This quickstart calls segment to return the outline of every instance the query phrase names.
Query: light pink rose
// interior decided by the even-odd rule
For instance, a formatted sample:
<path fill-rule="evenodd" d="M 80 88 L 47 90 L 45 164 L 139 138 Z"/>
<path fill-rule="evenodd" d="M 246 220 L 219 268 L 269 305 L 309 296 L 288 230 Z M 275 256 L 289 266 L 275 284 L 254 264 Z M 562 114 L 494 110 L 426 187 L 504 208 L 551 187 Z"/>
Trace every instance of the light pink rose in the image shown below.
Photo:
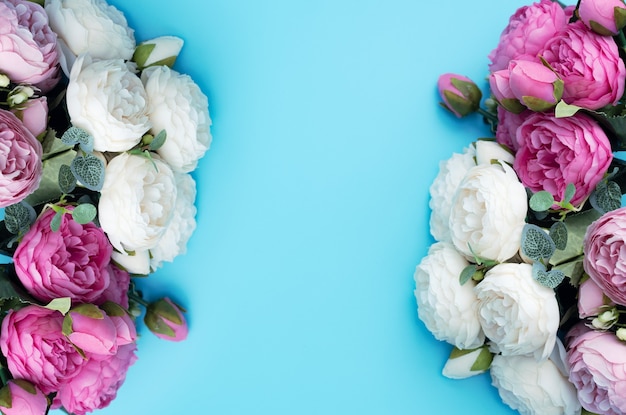
<path fill-rule="evenodd" d="M 498 46 L 489 55 L 490 63 L 489 68 L 491 72 L 507 68 L 509 61 L 515 59 L 533 60 L 544 47 L 547 41 L 555 36 L 567 23 L 566 13 L 558 3 L 548 0 L 542 0 L 538 3 L 519 8 L 510 18 L 508 25 L 501 34 Z"/>
<path fill-rule="evenodd" d="M 578 292 L 578 311 L 580 319 L 598 315 L 600 308 L 604 305 L 610 305 L 604 302 L 605 298 L 603 290 L 590 278 L 580 284 Z"/>
<path fill-rule="evenodd" d="M 90 355 L 88 359 L 78 372 L 60 387 L 53 406 L 62 405 L 67 411 L 76 415 L 81 415 L 108 406 L 115 397 L 119 388 L 124 382 L 128 369 L 137 360 L 135 343 L 118 347 L 117 354 L 106 356 Z"/>
<path fill-rule="evenodd" d="M 47 413 L 48 405 L 47 398 L 40 389 L 28 381 L 21 379 L 10 379 L 3 388 L 8 388 L 11 399 L 11 406 L 7 407 L 0 405 L 0 412 L 5 415 L 43 415 Z"/>
<path fill-rule="evenodd" d="M 35 136 L 38 136 L 46 130 L 48 121 L 48 111 L 47 98 L 44 96 L 37 98 L 28 100 L 25 104 L 25 108 L 18 110 L 13 110 L 13 111 L 23 123 L 26 128 Z"/>
<path fill-rule="evenodd" d="M 108 267 L 110 283 L 99 298 L 94 301 L 94 304 L 101 305 L 106 301 L 110 301 L 120 305 L 127 310 L 129 306 L 128 296 L 128 292 L 130 285 L 130 274 L 126 271 L 121 269 L 112 262 L 111 262 Z"/>
<path fill-rule="evenodd" d="M 585 410 L 604 415 L 621 415 L 626 413 L 626 345 L 616 338 L 615 333 L 608 331 L 594 331 L 581 323 L 570 330 L 567 336 L 567 356 L 570 369 L 569 379 L 577 389 L 579 401 Z"/>
<path fill-rule="evenodd" d="M 589 29 L 594 30 L 591 23 L 592 22 L 602 27 L 601 32 L 605 31 L 608 33 L 600 33 L 598 34 L 611 35 L 616 35 L 622 27 L 617 27 L 615 19 L 615 8 L 623 9 L 626 10 L 626 6 L 623 0 L 580 0 L 578 7 L 578 13 L 580 18 Z"/>
<path fill-rule="evenodd" d="M 607 171 L 613 157 L 609 140 L 599 125 L 591 118 L 581 113 L 568 118 L 555 118 L 552 114 L 536 113 L 527 118 L 517 130 L 517 140 L 521 145 L 515 156 L 514 168 L 523 184 L 534 192 L 545 190 L 552 194 L 556 201 L 562 201 L 567 184 L 575 184 L 576 192 L 571 202 L 575 206 L 583 202 L 590 194 Z"/>
<path fill-rule="evenodd" d="M 0 109 L 0 208 L 19 202 L 36 190 L 40 182 L 42 174 L 42 145 L 13 113 Z"/>
<path fill-rule="evenodd" d="M 517 114 L 509 111 L 499 106 L 497 110 L 498 119 L 498 123 L 495 136 L 497 142 L 506 146 L 515 152 L 520 147 L 520 143 L 517 140 L 517 136 L 516 132 L 519 127 L 532 113 L 529 109 Z"/>
<path fill-rule="evenodd" d="M 84 359 L 62 333 L 63 316 L 60 312 L 33 305 L 16 310 L 10 310 L 2 322 L 0 337 L 0 349 L 7 360 L 8 368 L 13 377 L 28 380 L 39 388 L 46 394 L 56 391 L 60 383 L 72 377 L 84 363 Z"/>
<path fill-rule="evenodd" d="M 188 334 L 188 328 L 187 323 L 183 314 L 183 309 L 168 298 L 166 297 L 149 304 L 144 317 L 144 321 L 149 329 L 159 338 L 176 342 L 186 339 Z"/>
<path fill-rule="evenodd" d="M 64 214 L 58 231 L 51 231 L 50 223 L 55 215 L 54 210 L 49 209 L 41 215 L 24 236 L 17 248 L 14 257 L 15 269 L 18 277 L 30 294 L 42 301 L 48 301 L 60 297 L 70 297 L 77 302 L 91 302 L 101 296 L 110 283 L 109 266 L 112 247 L 102 229 L 91 223 L 81 225 L 74 221 L 70 214 Z"/>
<path fill-rule="evenodd" d="M 117 335 L 116 326 L 110 317 L 102 310 L 92 304 L 81 304 L 74 307 L 65 315 L 64 320 L 63 332 L 73 344 L 85 352 L 93 354 L 106 355 L 111 355 L 117 353 Z"/>
<path fill-rule="evenodd" d="M 457 74 L 447 73 L 440 76 L 437 83 L 439 93 L 443 102 L 443 106 L 451 111 L 456 117 L 460 118 L 476 111 L 479 107 L 482 94 L 473 81 L 467 77 Z"/>
<path fill-rule="evenodd" d="M 618 209 L 605 214 L 587 228 L 583 245 L 585 255 L 583 262 L 584 269 L 590 277 L 600 288 L 608 298 L 620 305 L 626 305 L 626 263 L 623 258 L 626 250 L 626 206 Z"/>
<path fill-rule="evenodd" d="M 626 69 L 624 63 L 620 58 L 617 45 L 612 38 L 599 35 L 589 30 L 580 20 L 569 25 L 555 37 L 546 43 L 545 48 L 540 54 L 558 74 L 564 82 L 563 100 L 567 103 L 589 109 L 598 109 L 610 104 L 616 104 L 623 94 L 626 75 Z"/>
<path fill-rule="evenodd" d="M 34 2 L 23 0 L 5 0 L 0 5 L 0 72 L 4 73 L 15 83 L 33 84 L 45 92 L 53 88 L 58 82 L 60 78 L 60 67 L 58 62 L 57 37 L 48 24 L 48 18 L 43 8 Z"/>
<path fill-rule="evenodd" d="M 563 83 L 555 73 L 541 63 L 532 61 L 516 60 L 512 60 L 509 64 L 508 69 L 510 73 L 509 78 L 510 89 L 515 97 L 528 108 L 534 111 L 544 111 L 556 105 L 561 98 L 563 89 Z"/>

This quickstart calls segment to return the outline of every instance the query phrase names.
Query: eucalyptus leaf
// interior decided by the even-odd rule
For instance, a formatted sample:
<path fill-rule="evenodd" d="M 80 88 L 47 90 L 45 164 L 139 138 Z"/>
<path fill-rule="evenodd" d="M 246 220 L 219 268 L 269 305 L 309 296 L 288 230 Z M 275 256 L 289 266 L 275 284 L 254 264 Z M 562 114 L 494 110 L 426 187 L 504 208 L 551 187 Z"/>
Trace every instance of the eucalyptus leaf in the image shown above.
<path fill-rule="evenodd" d="M 472 278 L 478 269 L 477 265 L 473 264 L 470 264 L 464 268 L 460 274 L 459 279 L 460 284 L 463 285 Z"/>
<path fill-rule="evenodd" d="M 576 192 L 576 188 L 574 184 L 572 183 L 568 183 L 565 192 L 564 197 L 562 202 L 565 204 L 570 203 L 573 198 L 574 197 Z"/>
<path fill-rule="evenodd" d="M 18 235 L 28 229 L 35 220 L 36 214 L 33 208 L 28 204 L 23 201 L 16 204 L 10 205 L 5 208 L 5 216 L 4 218 L 6 229 L 13 234 Z"/>
<path fill-rule="evenodd" d="M 155 151 L 161 148 L 165 142 L 167 137 L 166 133 L 167 132 L 163 129 L 156 135 L 150 143 L 149 146 L 149 150 L 154 151 Z"/>
<path fill-rule="evenodd" d="M 556 247 L 554 242 L 544 230 L 538 226 L 533 224 L 527 224 L 523 227 L 521 242 L 521 249 L 523 254 L 532 259 L 537 260 L 550 258 L 555 251 Z"/>
<path fill-rule="evenodd" d="M 66 164 L 62 164 L 59 169 L 58 180 L 59 187 L 62 193 L 66 194 L 70 194 L 75 188 L 77 183 L 76 178 L 72 172 L 70 166 Z"/>
<path fill-rule="evenodd" d="M 73 150 L 69 150 L 58 154 L 53 157 L 49 158 L 43 162 L 43 174 L 38 189 L 24 200 L 33 206 L 36 206 L 45 203 L 55 202 L 58 201 L 62 194 L 61 190 L 59 187 L 59 171 L 62 165 L 69 165 L 75 157 L 77 153 Z"/>
<path fill-rule="evenodd" d="M 570 214 L 565 218 L 564 222 L 568 230 L 567 247 L 563 250 L 556 250 L 548 262 L 552 265 L 556 265 L 567 262 L 583 254 L 583 244 L 584 236 L 589 225 L 600 217 L 602 214 L 594 209 L 590 209 L 583 212 L 575 214 Z"/>
<path fill-rule="evenodd" d="M 82 150 L 89 153 L 93 152 L 93 148 L 94 142 L 93 137 L 86 131 L 80 128 L 72 126 L 62 135 L 61 140 L 64 144 L 69 145 L 74 145 L 79 144 Z"/>
<path fill-rule="evenodd" d="M 529 205 L 532 210 L 538 212 L 542 212 L 548 210 L 556 203 L 552 194 L 546 191 L 540 191 L 533 194 L 529 201 Z"/>
<path fill-rule="evenodd" d="M 561 270 L 553 269 L 548 271 L 542 263 L 534 262 L 532 270 L 533 278 L 539 282 L 542 285 L 552 289 L 556 288 L 563 280 L 565 278 L 565 274 Z"/>
<path fill-rule="evenodd" d="M 75 207 L 72 212 L 72 216 L 74 221 L 80 224 L 86 224 L 94 220 L 97 214 L 97 210 L 95 206 L 86 202 Z"/>
<path fill-rule="evenodd" d="M 90 190 L 96 191 L 100 191 L 104 182 L 105 167 L 103 162 L 97 157 L 90 154 L 83 155 L 77 155 L 72 162 L 70 166 L 72 172 L 79 182 Z"/>
<path fill-rule="evenodd" d="M 619 209 L 621 206 L 621 201 L 622 195 L 620 187 L 615 181 L 601 181 L 592 193 L 589 200 L 592 206 L 597 210 L 603 214 L 613 210 Z"/>
<path fill-rule="evenodd" d="M 584 274 L 583 260 L 583 256 L 581 256 L 568 262 L 562 263 L 557 265 L 552 268 L 552 270 L 558 270 L 564 273 L 566 277 L 568 277 L 571 285 L 576 287 L 580 285 L 581 279 Z"/>
<path fill-rule="evenodd" d="M 60 228 L 62 222 L 63 216 L 64 213 L 60 212 L 57 211 L 52 219 L 50 223 L 50 227 L 53 232 L 57 232 Z"/>
<path fill-rule="evenodd" d="M 553 224 L 550 228 L 549 233 L 550 238 L 552 239 L 555 244 L 556 249 L 560 250 L 564 250 L 567 245 L 568 232 L 567 227 L 563 222 L 559 221 Z"/>

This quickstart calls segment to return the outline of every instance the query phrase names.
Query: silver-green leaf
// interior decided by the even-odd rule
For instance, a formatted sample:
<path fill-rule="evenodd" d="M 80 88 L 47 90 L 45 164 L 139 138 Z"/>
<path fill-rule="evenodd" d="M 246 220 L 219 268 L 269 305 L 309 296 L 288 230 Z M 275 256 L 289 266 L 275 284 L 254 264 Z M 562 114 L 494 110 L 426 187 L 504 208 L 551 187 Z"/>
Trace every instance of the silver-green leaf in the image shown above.
<path fill-rule="evenodd" d="M 166 133 L 167 132 L 163 129 L 156 135 L 150 143 L 149 146 L 149 150 L 154 151 L 155 151 L 161 148 L 165 142 L 167 137 Z"/>
<path fill-rule="evenodd" d="M 546 259 L 550 258 L 554 252 L 556 248 L 554 241 L 550 237 L 543 229 L 536 225 L 530 224 L 526 224 L 523 229 L 522 233 L 521 246 L 522 253 L 528 257 L 535 260 Z"/>
<path fill-rule="evenodd" d="M 542 212 L 548 210 L 556 203 L 552 194 L 546 191 L 539 191 L 531 196 L 529 203 L 530 208 L 534 211 L 538 212 Z"/>
<path fill-rule="evenodd" d="M 77 127 L 72 126 L 62 135 L 61 140 L 64 144 L 69 145 L 74 145 L 79 144 L 81 149 L 86 152 L 92 152 L 94 143 L 93 137 L 86 131 Z"/>
<path fill-rule="evenodd" d="M 561 283 L 565 277 L 565 275 L 562 271 L 554 269 L 548 271 L 543 264 L 536 262 L 533 265 L 532 272 L 533 278 L 539 282 L 543 286 L 553 289 L 557 287 Z"/>
<path fill-rule="evenodd" d="M 72 212 L 72 217 L 74 221 L 80 224 L 85 224 L 90 222 L 94 220 L 97 214 L 97 210 L 95 206 L 86 202 L 75 207 Z"/>
<path fill-rule="evenodd" d="M 71 170 L 75 177 L 87 188 L 94 191 L 101 191 L 104 180 L 105 167 L 103 162 L 97 157 L 90 154 L 86 154 L 84 155 L 79 155 L 71 162 Z"/>
<path fill-rule="evenodd" d="M 11 233 L 16 235 L 25 232 L 35 220 L 36 214 L 32 206 L 22 201 L 16 204 L 10 205 L 5 208 L 5 216 L 4 220 L 7 230 Z"/>
<path fill-rule="evenodd" d="M 473 277 L 476 272 L 478 268 L 476 264 L 470 264 L 463 269 L 459 277 L 459 281 L 461 285 L 463 285 Z"/>
<path fill-rule="evenodd" d="M 75 189 L 76 185 L 76 178 L 72 172 L 71 167 L 65 164 L 60 166 L 58 176 L 58 181 L 59 187 L 64 194 L 69 194 Z"/>
<path fill-rule="evenodd" d="M 613 181 L 601 181 L 596 187 L 590 198 L 591 205 L 597 210 L 603 214 L 621 207 L 621 200 L 622 194 L 619 185 Z"/>
<path fill-rule="evenodd" d="M 551 227 L 549 231 L 549 236 L 553 241 L 557 250 L 564 250 L 567 246 L 568 236 L 568 232 L 567 227 L 564 222 L 559 221 L 554 223 Z"/>

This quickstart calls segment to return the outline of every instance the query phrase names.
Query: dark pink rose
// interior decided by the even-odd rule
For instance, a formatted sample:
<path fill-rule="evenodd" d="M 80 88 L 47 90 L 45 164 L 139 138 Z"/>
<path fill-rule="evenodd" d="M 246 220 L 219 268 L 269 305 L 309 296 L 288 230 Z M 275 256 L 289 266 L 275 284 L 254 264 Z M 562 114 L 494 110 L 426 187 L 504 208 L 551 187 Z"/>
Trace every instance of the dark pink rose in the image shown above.
<path fill-rule="evenodd" d="M 626 73 L 626 69 L 624 63 L 620 58 L 617 45 L 612 38 L 599 35 L 589 30 L 580 20 L 569 25 L 555 37 L 547 43 L 541 55 L 557 73 L 564 82 L 563 100 L 567 103 L 589 109 L 598 109 L 610 104 L 615 104 L 623 96 Z"/>
<path fill-rule="evenodd" d="M 443 102 L 443 106 L 452 112 L 456 117 L 460 118 L 474 112 L 478 109 L 482 96 L 481 92 L 471 79 L 461 75 L 447 73 L 440 76 L 438 80 L 438 90 Z"/>
<path fill-rule="evenodd" d="M 554 107 L 560 101 L 563 91 L 563 81 L 551 70 L 539 62 L 519 60 L 512 60 L 509 64 L 509 81 L 510 89 L 514 96 L 516 98 L 529 109 L 536 111 L 545 111 Z"/>
<path fill-rule="evenodd" d="M 578 294 L 578 311 L 580 319 L 598 315 L 601 306 L 612 304 L 610 301 L 605 301 L 605 296 L 603 290 L 595 283 L 593 279 L 589 278 L 580 284 Z"/>
<path fill-rule="evenodd" d="M 0 52 L 0 72 L 4 73 L 15 83 L 23 83 L 35 85 L 45 93 L 54 87 L 60 78 L 60 70 L 56 40 L 58 36 L 49 28 L 47 15 L 42 7 L 33 2 L 24 0 L 6 0 L 0 3 Z"/>
<path fill-rule="evenodd" d="M 533 114 L 530 110 L 526 110 L 518 114 L 507 110 L 502 107 L 498 107 L 497 111 L 498 119 L 498 123 L 496 131 L 496 141 L 501 144 L 505 145 L 515 152 L 520 148 L 520 144 L 517 140 L 516 132 L 519 127 L 529 116 Z"/>
<path fill-rule="evenodd" d="M 136 360 L 136 345 L 133 343 L 119 347 L 116 354 L 108 356 L 100 356 L 96 355 L 90 356 L 86 362 L 76 374 L 61 386 L 55 399 L 54 406 L 62 405 L 67 411 L 76 415 L 82 415 L 89 412 L 106 407 L 115 397 L 119 388 L 124 382 L 128 369 Z"/>
<path fill-rule="evenodd" d="M 8 368 L 13 377 L 28 380 L 39 388 L 46 394 L 56 391 L 60 383 L 73 376 L 84 363 L 84 359 L 62 333 L 63 315 L 57 311 L 50 310 L 39 306 L 31 305 L 18 310 L 10 310 L 2 322 L 0 337 L 0 349 L 7 360 Z"/>
<path fill-rule="evenodd" d="M 40 182 L 42 174 L 42 147 L 40 143 L 16 116 L 11 112 L 0 109 L 0 208 L 19 202 L 36 190 Z"/>
<path fill-rule="evenodd" d="M 576 388 L 579 400 L 583 408 L 594 413 L 609 415 L 621 415 L 626 413 L 626 344 L 617 339 L 614 333 L 609 331 L 594 331 L 581 323 L 570 330 L 567 336 L 567 358 L 570 368 L 569 378 Z"/>
<path fill-rule="evenodd" d="M 0 412 L 5 415 L 43 415 L 47 413 L 48 405 L 47 398 L 40 389 L 28 381 L 21 379 L 10 379 L 2 389 L 8 389 L 8 395 L 10 398 L 10 405 L 4 406 L 0 403 Z"/>
<path fill-rule="evenodd" d="M 13 110 L 13 111 L 23 123 L 26 128 L 35 136 L 38 136 L 46 130 L 48 119 L 48 110 L 47 99 L 46 96 L 28 100 L 25 104 L 25 108 L 18 110 Z"/>
<path fill-rule="evenodd" d="M 578 7 L 578 13 L 580 18 L 588 28 L 597 32 L 602 35 L 609 36 L 616 35 L 623 26 L 617 27 L 615 17 L 615 8 L 621 9 L 622 15 L 626 10 L 626 6 L 623 0 L 580 0 Z"/>
<path fill-rule="evenodd" d="M 149 304 L 147 308 L 144 318 L 146 325 L 157 337 L 174 342 L 185 340 L 188 334 L 188 327 L 183 314 L 183 309 L 166 297 Z"/>
<path fill-rule="evenodd" d="M 64 316 L 63 332 L 73 344 L 85 352 L 93 354 L 108 355 L 117 353 L 117 334 L 116 327 L 112 319 L 102 310 L 92 304 L 85 303 L 74 307 Z"/>
<path fill-rule="evenodd" d="M 110 301 L 120 305 L 127 310 L 129 306 L 128 296 L 128 292 L 130 285 L 130 274 L 126 271 L 119 268 L 111 261 L 108 267 L 110 281 L 109 285 L 98 299 L 93 304 L 101 305 L 106 301 Z"/>
<path fill-rule="evenodd" d="M 545 190 L 552 194 L 557 202 L 563 200 L 567 184 L 575 184 L 576 191 L 571 203 L 576 206 L 583 202 L 589 196 L 608 169 L 613 157 L 609 141 L 603 130 L 592 118 L 580 113 L 568 118 L 555 118 L 554 115 L 543 113 L 534 113 L 525 120 L 517 130 L 517 139 L 520 145 L 515 157 L 514 168 L 523 184 L 534 192 Z"/>
<path fill-rule="evenodd" d="M 61 297 L 69 297 L 78 302 L 91 302 L 101 296 L 110 283 L 109 266 L 112 247 L 102 229 L 91 223 L 82 225 L 74 221 L 70 214 L 64 214 L 58 231 L 51 231 L 50 223 L 55 214 L 54 209 L 48 209 L 41 215 L 24 236 L 17 248 L 14 257 L 16 273 L 27 290 L 35 297 L 42 301 L 47 301 Z"/>
<path fill-rule="evenodd" d="M 597 284 L 607 297 L 617 304 L 626 305 L 626 265 L 624 253 L 626 249 L 626 206 L 605 214 L 587 228 L 583 246 L 585 255 L 583 262 L 584 269 L 593 281 Z"/>
<path fill-rule="evenodd" d="M 535 60 L 538 54 L 544 47 L 547 41 L 555 36 L 561 29 L 567 25 L 567 17 L 561 6 L 556 2 L 548 0 L 542 0 L 538 3 L 519 8 L 510 18 L 508 25 L 501 34 L 498 46 L 489 55 L 490 63 L 489 68 L 491 72 L 506 69 L 510 61 L 516 59 Z"/>

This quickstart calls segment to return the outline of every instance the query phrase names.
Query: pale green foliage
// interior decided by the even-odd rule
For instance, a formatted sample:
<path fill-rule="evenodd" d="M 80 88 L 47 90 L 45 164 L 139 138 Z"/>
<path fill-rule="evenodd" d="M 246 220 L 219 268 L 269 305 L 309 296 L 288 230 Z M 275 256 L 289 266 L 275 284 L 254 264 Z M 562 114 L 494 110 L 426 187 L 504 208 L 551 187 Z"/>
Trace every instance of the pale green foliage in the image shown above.
<path fill-rule="evenodd" d="M 563 222 L 559 221 L 553 224 L 550 229 L 549 234 L 550 237 L 553 241 L 557 250 L 563 250 L 567 247 L 568 233 L 567 226 Z"/>
<path fill-rule="evenodd" d="M 77 155 L 71 163 L 71 170 L 75 177 L 87 188 L 94 191 L 101 191 L 104 180 L 105 167 L 103 162 L 96 156 L 87 153 L 83 155 Z"/>
<path fill-rule="evenodd" d="M 602 180 L 596 187 L 590 198 L 591 205 L 597 210 L 602 213 L 606 213 L 610 211 L 615 210 L 621 207 L 621 199 L 622 195 L 620 187 L 616 182 L 612 181 Z"/>
<path fill-rule="evenodd" d="M 72 212 L 72 217 L 74 221 L 80 224 L 85 224 L 90 222 L 94 220 L 97 214 L 97 210 L 95 206 L 91 204 L 87 203 L 82 203 L 75 207 Z"/>
<path fill-rule="evenodd" d="M 562 282 L 565 277 L 565 275 L 562 271 L 554 269 L 548 271 L 544 265 L 538 261 L 533 264 L 532 272 L 534 279 L 544 286 L 554 289 Z"/>
<path fill-rule="evenodd" d="M 78 144 L 83 151 L 88 152 L 93 152 L 93 148 L 94 142 L 93 137 L 86 131 L 77 127 L 72 126 L 62 135 L 61 140 L 64 144 L 72 146 Z"/>
<path fill-rule="evenodd" d="M 72 172 L 70 166 L 64 164 L 59 167 L 58 181 L 59 187 L 64 194 L 68 194 L 72 192 L 75 188 L 77 183 L 76 178 Z"/>
<path fill-rule="evenodd" d="M 521 247 L 523 254 L 532 259 L 538 261 L 542 259 L 549 259 L 555 251 L 556 247 L 554 242 L 546 232 L 541 228 L 532 224 L 526 224 L 522 232 Z"/>

